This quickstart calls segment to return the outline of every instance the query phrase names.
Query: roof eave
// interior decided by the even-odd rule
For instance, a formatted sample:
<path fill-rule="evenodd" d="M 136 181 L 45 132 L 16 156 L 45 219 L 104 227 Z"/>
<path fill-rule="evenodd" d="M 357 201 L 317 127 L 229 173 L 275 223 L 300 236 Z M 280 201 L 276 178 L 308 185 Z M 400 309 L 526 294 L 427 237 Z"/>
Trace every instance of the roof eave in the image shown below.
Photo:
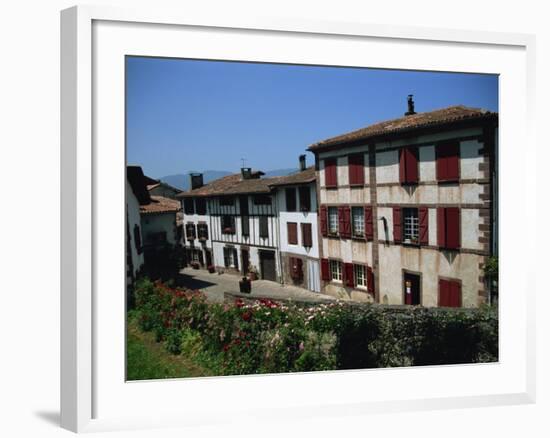
<path fill-rule="evenodd" d="M 436 124 L 417 127 L 407 128 L 388 133 L 382 133 L 370 135 L 349 140 L 342 140 L 323 144 L 320 142 L 311 145 L 306 149 L 314 154 L 337 149 L 347 146 L 358 146 L 365 145 L 366 142 L 370 143 L 409 137 L 433 132 L 444 129 L 452 129 L 470 127 L 478 125 L 486 125 L 495 122 L 498 124 L 498 113 L 488 113 L 478 117 L 457 120 Z"/>

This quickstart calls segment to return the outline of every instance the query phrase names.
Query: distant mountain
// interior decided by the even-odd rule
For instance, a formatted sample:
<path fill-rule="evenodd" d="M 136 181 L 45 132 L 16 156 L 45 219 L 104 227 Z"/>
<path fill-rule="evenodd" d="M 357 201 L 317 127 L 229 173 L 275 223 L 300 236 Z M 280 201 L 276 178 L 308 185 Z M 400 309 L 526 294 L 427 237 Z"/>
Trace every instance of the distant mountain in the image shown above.
<path fill-rule="evenodd" d="M 159 178 L 162 181 L 174 187 L 178 188 L 182 190 L 189 190 L 190 184 L 190 180 L 189 173 L 184 174 L 180 174 L 170 175 Z M 206 170 L 202 172 L 203 174 L 203 178 L 205 184 L 213 180 L 229 175 L 231 172 L 226 171 Z"/>
<path fill-rule="evenodd" d="M 169 175 L 159 178 L 162 181 L 174 187 L 184 190 L 189 190 L 190 184 L 189 172 L 185 174 L 181 174 Z M 235 172 L 211 170 L 202 171 L 204 183 L 207 183 L 214 180 L 231 174 Z M 285 169 L 278 169 L 265 172 L 265 177 L 283 176 L 291 174 L 297 171 L 297 169 L 289 168 Z"/>

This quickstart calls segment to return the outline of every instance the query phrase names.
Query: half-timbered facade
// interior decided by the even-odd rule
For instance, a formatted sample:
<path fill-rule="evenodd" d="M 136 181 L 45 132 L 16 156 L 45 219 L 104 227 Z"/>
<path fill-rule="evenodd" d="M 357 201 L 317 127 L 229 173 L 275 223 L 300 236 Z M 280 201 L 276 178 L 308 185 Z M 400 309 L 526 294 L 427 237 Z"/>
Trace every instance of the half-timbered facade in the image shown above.
<path fill-rule="evenodd" d="M 194 242 L 199 241 L 206 265 L 211 265 L 217 269 L 246 275 L 251 270 L 256 271 L 261 278 L 276 281 L 281 281 L 278 245 L 279 239 L 279 231 L 276 200 L 269 185 L 271 178 L 261 178 L 263 172 L 254 172 L 248 168 L 243 168 L 240 173 L 221 178 L 204 185 L 200 184 L 193 189 L 178 195 L 182 200 L 186 238 L 186 248 L 196 251 L 199 246 Z M 195 228 L 193 240 L 189 235 Z M 203 233 L 204 240 L 200 240 L 199 233 Z M 204 231 L 200 232 L 199 225 Z"/>
<path fill-rule="evenodd" d="M 314 144 L 309 149 L 315 153 L 319 199 L 319 226 L 322 290 L 332 295 L 387 304 L 419 304 L 427 306 L 475 307 L 487 301 L 488 295 L 483 276 L 483 267 L 488 257 L 497 250 L 495 239 L 497 220 L 493 209 L 496 193 L 495 151 L 498 139 L 498 114 L 477 109 L 458 106 L 416 114 L 411 100 L 405 117 L 380 123 Z"/>

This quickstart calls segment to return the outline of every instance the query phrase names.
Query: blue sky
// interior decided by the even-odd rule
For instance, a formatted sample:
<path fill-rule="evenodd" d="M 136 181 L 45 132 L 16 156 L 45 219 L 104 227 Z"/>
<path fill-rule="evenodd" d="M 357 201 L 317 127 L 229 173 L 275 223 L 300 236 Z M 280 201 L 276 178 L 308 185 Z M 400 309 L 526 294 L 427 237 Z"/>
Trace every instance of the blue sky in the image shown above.
<path fill-rule="evenodd" d="M 157 178 L 167 175 L 185 173 L 191 170 L 220 170 L 237 171 L 241 166 L 241 157 L 246 159 L 246 165 L 262 170 L 297 167 L 298 155 L 314 142 L 377 122 L 402 116 L 406 109 L 407 94 L 414 94 L 416 112 L 421 112 L 458 104 L 498 111 L 498 77 L 491 75 L 405 71 L 331 67 L 323 67 L 132 57 L 126 59 L 127 160 L 129 164 L 140 164 L 147 175 Z M 314 157 L 308 153 L 308 163 L 312 163 Z"/>

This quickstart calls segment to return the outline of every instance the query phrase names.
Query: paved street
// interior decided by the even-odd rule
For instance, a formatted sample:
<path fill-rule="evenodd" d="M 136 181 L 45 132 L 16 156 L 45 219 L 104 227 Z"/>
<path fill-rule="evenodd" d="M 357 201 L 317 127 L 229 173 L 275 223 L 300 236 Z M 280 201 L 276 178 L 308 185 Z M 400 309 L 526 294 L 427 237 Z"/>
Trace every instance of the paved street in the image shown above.
<path fill-rule="evenodd" d="M 184 268 L 180 273 L 179 284 L 190 289 L 199 289 L 205 293 L 209 301 L 214 302 L 223 302 L 224 292 L 239 292 L 239 281 L 242 277 L 231 274 L 225 274 L 211 273 L 201 269 L 197 270 L 190 268 Z M 252 282 L 252 286 L 251 297 L 257 296 L 270 297 L 274 299 L 313 299 L 321 301 L 330 300 L 335 300 L 330 296 L 313 292 L 301 288 L 288 285 L 282 285 L 278 283 L 266 280 L 257 280 Z"/>

